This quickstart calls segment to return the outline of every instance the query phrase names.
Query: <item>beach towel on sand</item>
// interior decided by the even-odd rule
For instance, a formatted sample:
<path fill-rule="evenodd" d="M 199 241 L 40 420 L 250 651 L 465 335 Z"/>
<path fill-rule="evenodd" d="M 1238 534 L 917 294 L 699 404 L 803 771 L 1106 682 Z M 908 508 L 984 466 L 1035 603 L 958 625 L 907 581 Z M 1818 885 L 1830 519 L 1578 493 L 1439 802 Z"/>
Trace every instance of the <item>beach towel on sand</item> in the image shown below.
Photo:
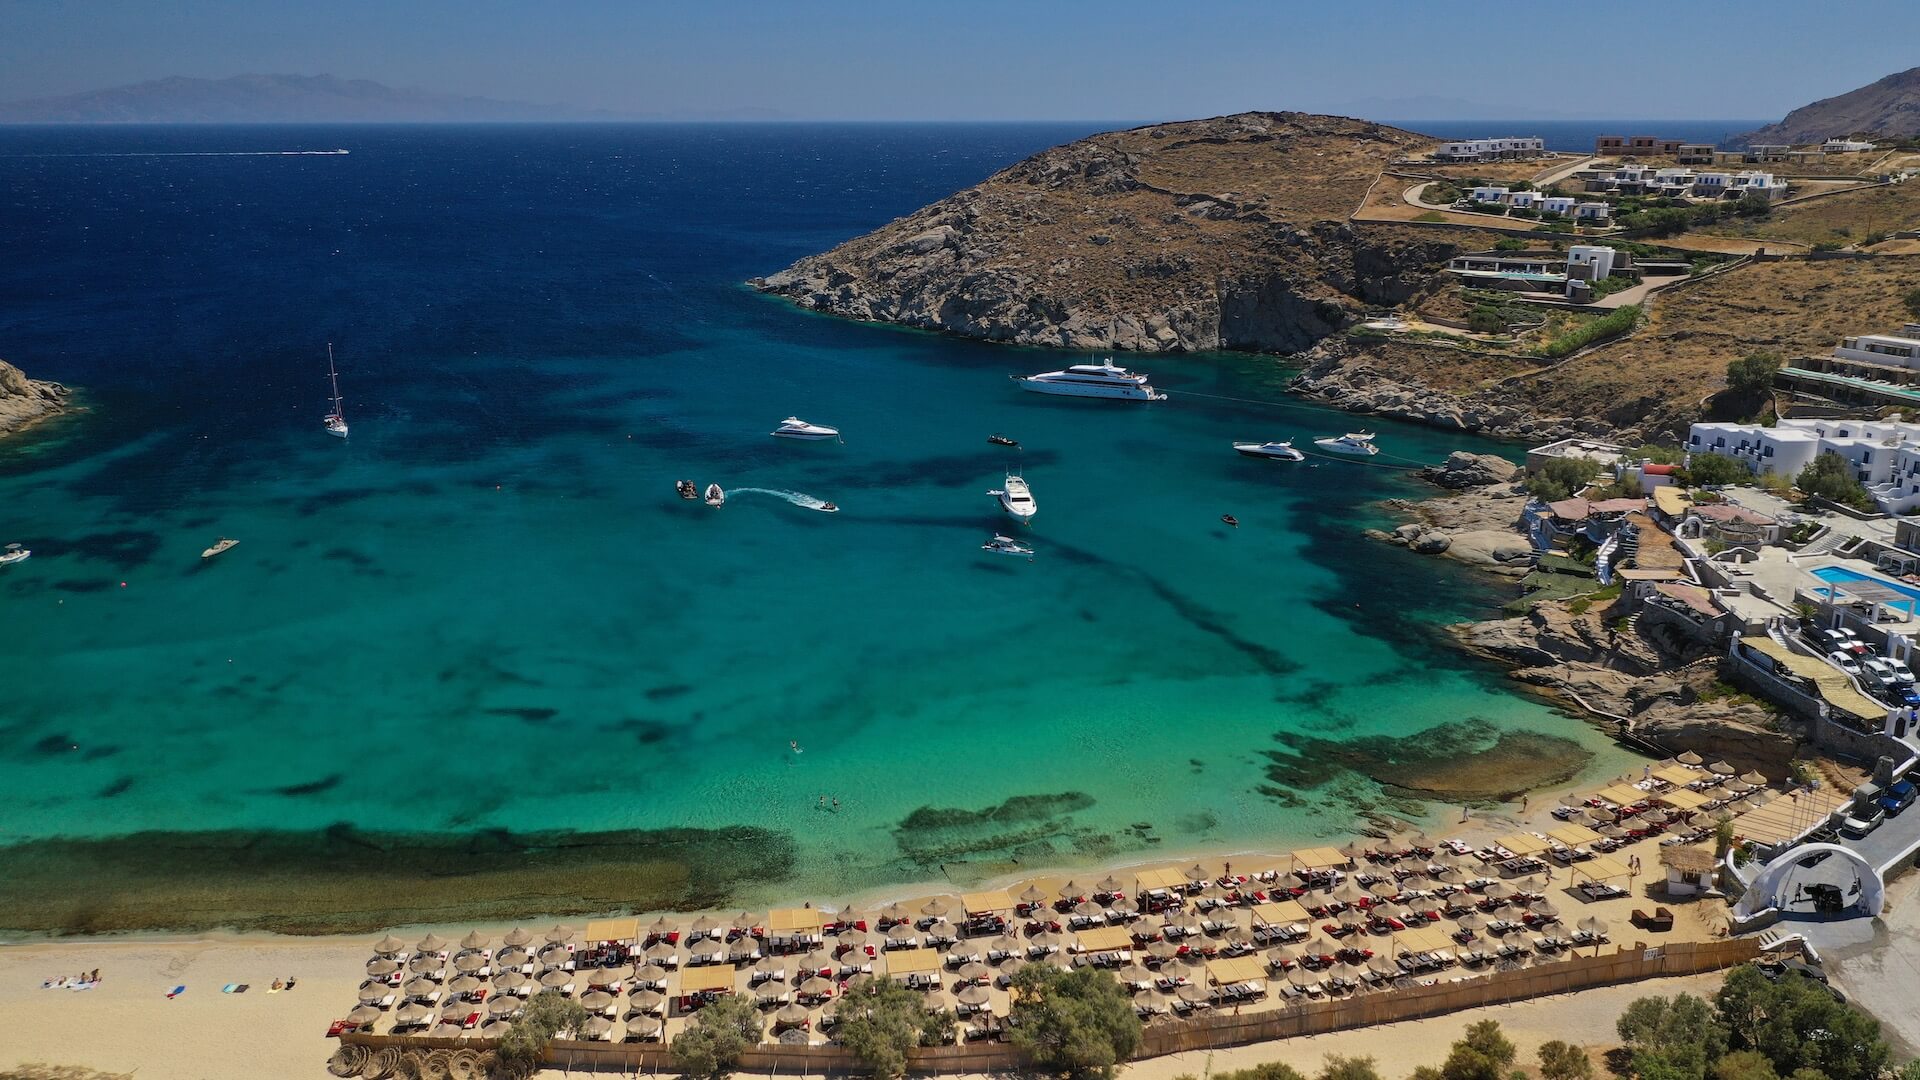
<path fill-rule="evenodd" d="M 178 985 L 165 995 L 167 998 L 172 999 L 184 993 L 187 988 L 185 985 Z"/>

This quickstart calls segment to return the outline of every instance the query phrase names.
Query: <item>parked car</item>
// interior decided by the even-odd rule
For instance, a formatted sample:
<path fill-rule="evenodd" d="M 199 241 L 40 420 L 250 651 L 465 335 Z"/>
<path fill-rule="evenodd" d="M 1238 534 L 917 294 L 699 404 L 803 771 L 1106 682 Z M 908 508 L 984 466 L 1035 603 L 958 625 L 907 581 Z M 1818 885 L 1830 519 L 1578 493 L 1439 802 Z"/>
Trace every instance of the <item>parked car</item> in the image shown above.
<path fill-rule="evenodd" d="M 1887 818 L 1885 809 L 1877 805 L 1866 807 L 1855 807 L 1847 811 L 1847 815 L 1841 822 L 1840 830 L 1843 834 L 1857 839 L 1865 836 L 1879 826 Z"/>
<path fill-rule="evenodd" d="M 1887 794 L 1899 800 L 1903 807 L 1912 804 L 1920 790 L 1912 780 L 1901 779 L 1888 787 Z"/>
<path fill-rule="evenodd" d="M 1838 649 L 1828 654 L 1828 660 L 1847 674 L 1857 676 L 1861 674 L 1861 667 L 1854 655 L 1846 651 Z"/>
<path fill-rule="evenodd" d="M 1916 682 L 1915 674 L 1909 665 L 1901 660 L 1887 657 L 1882 660 L 1891 670 L 1896 678 L 1904 685 L 1913 686 Z"/>
<path fill-rule="evenodd" d="M 1883 696 L 1891 697 L 1902 684 L 1886 660 L 1877 657 L 1860 661 L 1861 674 L 1864 681 L 1871 687 L 1881 692 Z"/>
<path fill-rule="evenodd" d="M 1845 627 L 1835 627 L 1827 632 L 1840 642 L 1834 648 L 1859 656 L 1871 655 L 1875 652 L 1874 648 L 1863 640 L 1857 632 Z"/>
<path fill-rule="evenodd" d="M 1845 995 L 1831 986 L 1825 972 L 1819 967 L 1793 957 L 1788 957 L 1778 960 L 1756 960 L 1754 966 L 1762 975 L 1771 981 L 1777 982 L 1789 976 L 1796 975 L 1810 979 L 1818 983 L 1838 1002 L 1844 1004 L 1846 1000 Z"/>

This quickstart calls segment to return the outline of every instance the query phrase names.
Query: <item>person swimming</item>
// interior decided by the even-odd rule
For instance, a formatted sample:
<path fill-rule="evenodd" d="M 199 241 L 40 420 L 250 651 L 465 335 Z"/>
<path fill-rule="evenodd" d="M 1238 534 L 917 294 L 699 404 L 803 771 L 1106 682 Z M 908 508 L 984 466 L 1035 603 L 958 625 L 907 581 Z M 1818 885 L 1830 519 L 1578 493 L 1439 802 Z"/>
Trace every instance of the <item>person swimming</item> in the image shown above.
<path fill-rule="evenodd" d="M 797 740 L 790 740 L 790 748 L 792 752 L 796 754 L 803 753 L 803 749 L 798 746 Z"/>

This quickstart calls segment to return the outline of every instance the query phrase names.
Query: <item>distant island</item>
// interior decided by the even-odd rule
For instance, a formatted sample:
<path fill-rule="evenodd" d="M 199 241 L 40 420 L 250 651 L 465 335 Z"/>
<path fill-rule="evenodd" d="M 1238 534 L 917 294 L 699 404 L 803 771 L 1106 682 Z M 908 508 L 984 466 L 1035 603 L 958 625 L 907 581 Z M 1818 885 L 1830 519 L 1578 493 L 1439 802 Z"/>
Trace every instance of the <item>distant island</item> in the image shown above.
<path fill-rule="evenodd" d="M 432 123 L 608 121 L 740 121 L 788 119 L 785 113 L 763 107 L 676 114 L 587 110 L 564 105 L 507 101 L 394 87 L 366 79 L 343 79 L 329 75 L 245 74 L 223 79 L 171 77 L 76 94 L 0 103 L 0 123 Z"/>

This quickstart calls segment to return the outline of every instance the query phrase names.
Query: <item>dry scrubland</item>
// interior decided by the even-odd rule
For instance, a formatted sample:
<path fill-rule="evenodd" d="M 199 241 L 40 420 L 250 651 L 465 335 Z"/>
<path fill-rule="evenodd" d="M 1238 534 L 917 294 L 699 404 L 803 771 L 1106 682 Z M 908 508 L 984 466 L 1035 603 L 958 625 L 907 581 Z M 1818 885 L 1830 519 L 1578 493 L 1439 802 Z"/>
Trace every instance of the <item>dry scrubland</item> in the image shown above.
<path fill-rule="evenodd" d="M 1874 187 L 1777 208 L 1765 218 L 1722 222 L 1703 231 L 1715 235 L 1756 239 L 1780 239 L 1809 245 L 1823 243 L 1851 244 L 1861 242 L 1870 235 L 1920 227 L 1920 180 L 1884 187 Z"/>

